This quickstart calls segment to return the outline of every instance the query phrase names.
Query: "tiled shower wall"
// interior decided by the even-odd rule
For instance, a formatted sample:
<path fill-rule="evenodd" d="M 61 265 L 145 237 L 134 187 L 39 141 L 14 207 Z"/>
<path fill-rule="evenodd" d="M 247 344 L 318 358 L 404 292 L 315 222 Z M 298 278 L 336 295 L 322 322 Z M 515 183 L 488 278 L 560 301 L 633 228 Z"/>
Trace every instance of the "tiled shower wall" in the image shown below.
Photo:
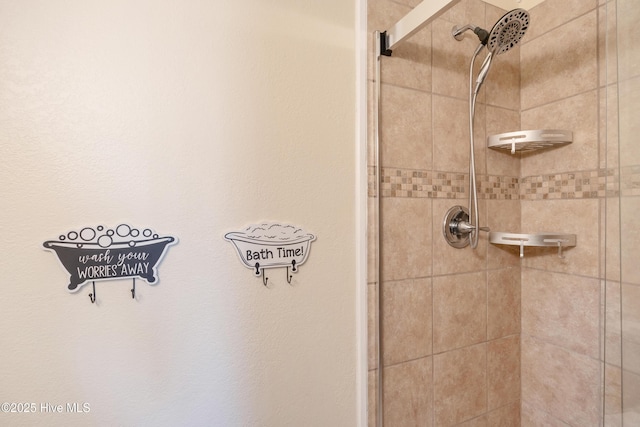
<path fill-rule="evenodd" d="M 619 311 L 618 224 L 617 116 L 615 112 L 615 71 L 611 68 L 615 61 L 615 1 L 582 0 L 578 1 L 548 0 L 531 9 L 532 25 L 521 47 L 521 125 L 523 129 L 543 128 L 572 130 L 575 136 L 572 144 L 523 156 L 521 160 L 521 228 L 524 233 L 547 231 L 577 234 L 577 246 L 564 252 L 562 259 L 552 250 L 542 248 L 529 250 L 522 262 L 522 333 L 521 338 L 522 426 L 560 425 L 597 426 L 606 418 L 608 425 L 618 425 L 620 393 L 615 353 L 619 353 L 619 329 L 614 322 Z M 607 407 L 603 407 L 604 392 Z"/>
<path fill-rule="evenodd" d="M 468 422 L 483 426 L 598 425 L 603 418 L 603 399 L 607 425 L 619 425 L 621 408 L 619 228 L 617 133 L 617 86 L 615 64 L 615 0 L 548 0 L 530 10 L 531 26 L 520 48 L 497 57 L 479 100 L 476 115 L 476 160 L 479 176 L 481 223 L 496 231 L 532 233 L 545 231 L 577 234 L 578 245 L 559 256 L 552 248 L 526 248 L 522 262 L 515 247 L 490 245 L 483 233 L 477 250 L 450 248 L 442 236 L 442 218 L 450 206 L 468 204 L 468 62 L 477 42 L 472 36 L 458 43 L 450 35 L 452 26 L 470 23 L 490 29 L 504 11 L 477 0 L 464 0 L 396 49 L 391 58 L 382 57 L 380 134 L 381 194 L 380 206 L 382 353 L 385 425 L 456 425 Z M 519 156 L 486 149 L 486 136 L 517 129 L 564 128 L 574 132 L 574 144 Z M 420 1 L 370 0 L 369 5 L 369 30 L 388 29 Z M 370 262 L 370 425 L 375 425 L 376 356 L 375 351 L 375 261 Z M 375 168 L 371 167 L 370 206 L 375 206 Z M 627 169 L 637 184 L 636 162 Z M 373 93 L 373 65 L 369 71 L 370 88 Z"/>
<path fill-rule="evenodd" d="M 453 25 L 471 23 L 489 28 L 503 14 L 502 10 L 475 0 L 462 2 L 398 47 L 390 58 L 382 58 L 380 139 L 381 181 L 381 295 L 384 420 L 386 426 L 431 425 L 455 425 L 469 421 L 483 425 L 518 425 L 520 417 L 520 271 L 517 249 L 489 246 L 485 234 L 480 240 L 477 250 L 451 248 L 442 237 L 442 221 L 447 210 L 454 205 L 467 205 L 469 135 L 468 114 L 468 64 L 477 43 L 471 36 L 458 43 L 450 35 Z M 476 159 L 480 185 L 480 212 L 482 225 L 517 232 L 520 226 L 520 203 L 518 189 L 520 159 L 486 149 L 486 134 L 520 130 L 519 51 L 497 57 L 476 109 Z M 369 0 L 369 29 L 387 29 L 413 8 L 419 1 Z M 375 399 L 376 357 L 374 350 L 375 271 L 371 271 L 369 290 L 371 298 L 370 425 L 375 425 L 376 415 Z M 370 88 L 374 74 L 370 69 Z M 372 191 L 375 184 L 372 167 Z"/>

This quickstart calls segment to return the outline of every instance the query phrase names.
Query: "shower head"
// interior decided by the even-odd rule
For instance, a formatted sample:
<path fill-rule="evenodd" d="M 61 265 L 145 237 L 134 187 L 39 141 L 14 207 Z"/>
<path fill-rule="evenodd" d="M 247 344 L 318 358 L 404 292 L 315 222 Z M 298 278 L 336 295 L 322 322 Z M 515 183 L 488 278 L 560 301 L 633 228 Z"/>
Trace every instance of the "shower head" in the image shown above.
<path fill-rule="evenodd" d="M 529 26 L 529 13 L 523 9 L 515 9 L 508 12 L 497 21 L 490 32 L 470 24 L 462 27 L 453 26 L 452 35 L 458 41 L 463 40 L 465 31 L 471 30 L 475 33 L 480 41 L 480 44 L 473 55 L 472 64 L 483 46 L 486 46 L 489 51 L 482 65 L 478 76 L 476 82 L 474 93 L 477 94 L 489 71 L 494 56 L 505 52 L 512 48 L 521 40 Z"/>
<path fill-rule="evenodd" d="M 456 40 L 461 41 L 464 37 L 465 32 L 471 30 L 476 34 L 482 45 L 485 45 L 491 53 L 498 54 L 505 52 L 515 46 L 524 35 L 529 25 L 529 13 L 523 9 L 514 9 L 507 13 L 498 20 L 490 32 L 476 26 L 469 24 L 462 27 L 454 26 L 452 30 L 452 35 Z"/>
<path fill-rule="evenodd" d="M 529 26 L 529 13 L 523 9 L 514 9 L 507 13 L 498 20 L 490 32 L 487 43 L 487 47 L 489 51 L 495 54 L 500 54 L 505 52 L 512 48 L 521 40 Z"/>

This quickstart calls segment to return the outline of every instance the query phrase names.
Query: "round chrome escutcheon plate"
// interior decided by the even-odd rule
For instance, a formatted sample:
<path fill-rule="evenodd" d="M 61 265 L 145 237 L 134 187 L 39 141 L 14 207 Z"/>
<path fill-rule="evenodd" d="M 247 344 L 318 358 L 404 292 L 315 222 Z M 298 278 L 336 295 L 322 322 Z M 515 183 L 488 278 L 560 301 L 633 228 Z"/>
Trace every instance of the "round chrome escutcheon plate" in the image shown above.
<path fill-rule="evenodd" d="M 463 248 L 469 245 L 470 242 L 468 233 L 461 234 L 457 232 L 459 222 L 468 222 L 469 218 L 468 209 L 462 206 L 457 205 L 448 210 L 444 217 L 443 224 L 443 235 L 448 244 L 456 248 Z"/>

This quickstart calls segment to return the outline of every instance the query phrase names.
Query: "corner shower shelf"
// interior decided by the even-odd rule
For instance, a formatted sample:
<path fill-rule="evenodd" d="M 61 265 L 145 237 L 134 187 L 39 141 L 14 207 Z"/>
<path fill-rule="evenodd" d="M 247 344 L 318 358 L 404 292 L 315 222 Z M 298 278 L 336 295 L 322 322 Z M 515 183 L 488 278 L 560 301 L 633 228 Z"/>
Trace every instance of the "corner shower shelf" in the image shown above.
<path fill-rule="evenodd" d="M 493 149 L 509 151 L 513 154 L 520 152 L 530 151 L 572 143 L 573 135 L 571 131 L 552 129 L 546 129 L 544 130 L 528 130 L 504 133 L 490 136 L 487 139 L 488 147 Z"/>
<path fill-rule="evenodd" d="M 520 246 L 520 258 L 524 257 L 524 246 L 547 247 L 554 247 L 558 248 L 558 256 L 563 259 L 563 248 L 576 246 L 576 234 L 545 233 L 523 234 L 500 232 L 489 232 L 489 242 L 493 244 L 511 245 Z"/>

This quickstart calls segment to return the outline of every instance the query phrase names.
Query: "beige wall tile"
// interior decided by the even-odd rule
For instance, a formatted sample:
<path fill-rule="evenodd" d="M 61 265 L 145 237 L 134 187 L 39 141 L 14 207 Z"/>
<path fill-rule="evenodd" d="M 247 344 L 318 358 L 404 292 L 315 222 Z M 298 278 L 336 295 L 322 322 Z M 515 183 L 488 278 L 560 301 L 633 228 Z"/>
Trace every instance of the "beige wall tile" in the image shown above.
<path fill-rule="evenodd" d="M 487 136 L 486 131 L 486 106 L 483 104 L 477 103 L 475 107 L 474 122 L 474 150 L 476 173 L 485 175 L 487 172 L 486 164 L 487 166 L 486 156 L 488 150 L 486 140 Z M 467 172 L 469 169 L 469 160 L 467 160 Z M 468 148 L 470 143 L 467 140 L 467 146 Z M 468 117 L 465 123 L 469 123 Z"/>
<path fill-rule="evenodd" d="M 640 11 L 635 0 L 617 0 L 617 15 L 618 19 L 617 24 L 618 34 L 625 36 L 617 38 L 618 60 L 618 79 L 623 80 L 640 75 L 640 34 L 637 30 L 637 24 L 640 20 Z"/>
<path fill-rule="evenodd" d="M 599 152 L 600 158 L 600 168 L 613 168 L 619 166 L 618 118 L 618 88 L 617 83 L 600 89 L 599 93 L 600 113 L 599 135 L 600 141 L 600 148 Z"/>
<path fill-rule="evenodd" d="M 408 426 L 412 425 L 423 426 L 432 426 L 433 408 L 432 359 L 428 357 L 384 368 L 384 385 L 383 400 L 384 404 L 383 419 L 385 426 Z"/>
<path fill-rule="evenodd" d="M 484 272 L 445 276 L 433 278 L 433 340 L 434 354 L 478 343 L 486 340 L 487 298 L 487 286 Z"/>
<path fill-rule="evenodd" d="M 535 408 L 542 410 L 556 418 L 574 426 L 597 426 L 599 422 L 600 400 L 600 362 L 589 357 L 578 354 L 527 336 L 522 334 L 521 362 L 522 399 Z M 528 423 L 522 425 L 533 425 Z"/>
<path fill-rule="evenodd" d="M 462 0 L 443 14 L 441 18 L 447 20 L 451 23 L 457 24 L 461 26 L 466 24 L 479 25 L 483 25 L 485 8 L 486 4 L 479 0 Z"/>
<path fill-rule="evenodd" d="M 520 399 L 520 391 L 521 387 L 520 374 L 520 335 L 515 335 L 501 339 L 488 342 L 487 353 L 488 410 L 496 409 Z"/>
<path fill-rule="evenodd" d="M 518 400 L 517 402 L 504 406 L 488 413 L 486 417 L 488 427 L 518 427 L 521 425 L 520 406 L 520 401 Z"/>
<path fill-rule="evenodd" d="M 598 359 L 599 355 L 600 280 L 529 269 L 522 269 L 522 333 L 527 334 L 556 345 Z"/>
<path fill-rule="evenodd" d="M 640 222 L 636 220 L 637 214 L 640 210 L 640 197 L 622 197 L 620 201 L 620 219 L 623 232 L 620 237 L 621 251 L 620 255 L 621 265 L 621 281 L 628 283 L 640 284 L 640 269 L 638 265 L 638 255 L 640 252 Z"/>
<path fill-rule="evenodd" d="M 487 337 L 489 340 L 520 333 L 521 325 L 521 300 L 520 267 L 489 271 L 488 274 L 488 289 L 487 293 L 488 305 L 487 328 Z"/>
<path fill-rule="evenodd" d="M 521 170 L 521 176 L 530 176 L 542 174 L 551 174 L 569 171 L 589 170 L 598 168 L 598 115 L 599 107 L 597 90 L 593 90 L 575 96 L 550 103 L 541 107 L 523 111 L 521 115 L 521 125 L 523 130 L 534 129 L 560 129 L 573 131 L 573 143 L 555 148 L 533 151 L 522 155 Z"/>
<path fill-rule="evenodd" d="M 391 57 L 385 56 L 381 58 L 381 81 L 389 84 L 431 92 L 432 86 L 432 72 L 431 61 L 432 55 L 431 26 L 427 25 L 408 39 L 394 48 Z"/>
<path fill-rule="evenodd" d="M 381 142 L 380 159 L 382 166 L 391 167 L 415 169 L 431 169 L 432 165 L 431 100 L 431 95 L 423 92 L 392 86 L 384 84 L 381 90 L 381 115 L 380 124 L 381 128 L 380 135 Z"/>
<path fill-rule="evenodd" d="M 630 342 L 640 344 L 640 286 L 623 282 L 621 286 L 621 293 L 622 327 L 623 349 L 626 342 Z M 640 375 L 640 351 L 635 357 L 629 358 L 633 353 L 625 351 L 623 355 L 624 366 L 627 370 L 632 366 L 636 366 L 639 368 L 633 370 Z"/>
<path fill-rule="evenodd" d="M 635 426 L 640 425 L 640 375 L 631 372 L 623 371 L 622 374 L 622 382 L 624 389 L 622 397 L 623 419 L 623 426 Z"/>
<path fill-rule="evenodd" d="M 435 425 L 453 425 L 476 417 L 486 412 L 486 343 L 439 354 L 434 356 L 434 391 Z"/>
<path fill-rule="evenodd" d="M 592 10 L 597 6 L 596 0 L 547 0 L 530 9 L 531 17 L 531 26 L 523 40 L 525 43 L 545 35 L 555 28 L 567 23 L 575 18 Z"/>
<path fill-rule="evenodd" d="M 605 281 L 605 299 L 604 304 L 606 312 L 605 315 L 605 321 L 603 326 L 605 330 L 603 335 L 605 340 L 604 349 L 604 356 L 602 359 L 608 364 L 620 367 L 622 366 L 622 350 L 621 333 L 622 327 L 621 310 L 620 287 L 620 283 L 613 281 Z"/>
<path fill-rule="evenodd" d="M 467 101 L 433 95 L 433 161 L 437 168 L 436 170 L 453 172 L 468 173 L 469 161 L 469 113 Z"/>
<path fill-rule="evenodd" d="M 597 15 L 596 10 L 567 23 L 521 46 L 521 105 L 523 110 L 528 109 L 597 88 L 598 84 L 597 51 Z M 532 29 L 535 24 L 532 17 Z"/>
<path fill-rule="evenodd" d="M 522 233 L 541 233 L 545 232 L 575 234 L 577 242 L 576 246 L 563 251 L 564 258 L 559 258 L 557 249 L 550 247 L 525 247 L 522 263 L 524 267 L 540 268 L 545 270 L 577 274 L 596 278 L 599 277 L 599 232 L 598 228 L 599 220 L 599 201 L 595 199 L 570 200 L 522 201 Z"/>
<path fill-rule="evenodd" d="M 382 198 L 381 219 L 382 226 L 381 237 L 381 272 L 383 281 L 419 277 L 428 277 L 431 273 L 432 247 L 431 222 L 432 214 L 431 210 L 432 204 L 431 199 L 393 198 Z"/>
<path fill-rule="evenodd" d="M 640 145 L 638 142 L 638 135 L 640 135 L 640 120 L 638 120 L 638 105 L 640 105 L 640 77 L 636 77 L 625 80 L 620 80 L 618 84 L 619 88 L 619 92 L 618 96 L 619 102 L 619 147 L 621 155 L 620 162 L 620 166 L 632 166 L 640 164 Z"/>
<path fill-rule="evenodd" d="M 601 255 L 601 268 L 602 276 L 609 280 L 619 281 L 621 268 L 620 253 L 620 207 L 619 199 L 612 197 L 600 200 L 602 214 L 601 221 L 605 223 L 601 225 L 600 247 Z"/>
<path fill-rule="evenodd" d="M 640 302 L 640 285 L 633 283 L 622 283 L 621 287 L 622 299 L 622 307 L 623 333 L 625 338 L 640 343 L 640 310 L 638 310 Z"/>
<path fill-rule="evenodd" d="M 522 402 L 521 415 L 521 426 L 524 427 L 570 427 L 568 424 L 534 407 L 526 402 Z"/>
<path fill-rule="evenodd" d="M 605 371 L 604 386 L 604 427 L 622 427 L 622 373 L 620 368 L 606 364 L 604 366 Z"/>
<path fill-rule="evenodd" d="M 415 279 L 396 282 L 383 282 L 382 295 L 382 327 L 384 332 L 382 349 L 383 353 L 383 362 L 386 366 L 431 355 L 432 349 L 432 299 L 431 278 L 425 279 Z"/>
<path fill-rule="evenodd" d="M 487 423 L 487 415 L 483 415 L 478 417 L 461 423 L 456 425 L 456 427 L 490 427 Z"/>
<path fill-rule="evenodd" d="M 599 81 L 601 86 L 615 83 L 617 80 L 617 27 L 616 2 L 612 1 L 598 8 L 598 42 L 599 70 L 600 74 Z"/>

